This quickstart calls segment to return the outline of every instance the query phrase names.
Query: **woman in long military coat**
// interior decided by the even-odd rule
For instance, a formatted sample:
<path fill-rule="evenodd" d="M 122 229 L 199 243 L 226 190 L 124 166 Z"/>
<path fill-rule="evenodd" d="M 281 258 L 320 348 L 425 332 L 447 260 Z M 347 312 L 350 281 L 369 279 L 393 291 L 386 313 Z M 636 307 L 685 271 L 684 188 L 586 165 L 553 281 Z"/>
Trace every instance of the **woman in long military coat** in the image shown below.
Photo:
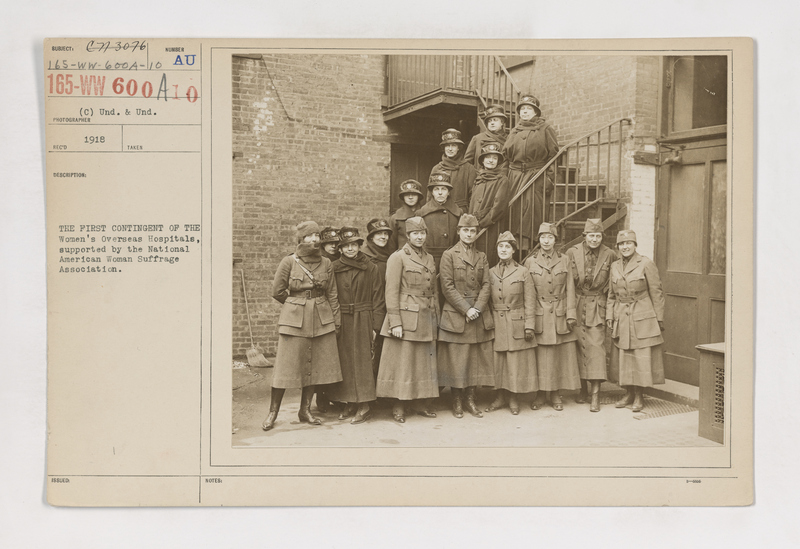
<path fill-rule="evenodd" d="M 478 220 L 480 229 L 487 229 L 477 242 L 476 246 L 487 254 L 490 264 L 497 260 L 495 243 L 500 232 L 499 223 L 506 213 L 508 208 L 508 181 L 502 159 L 501 144 L 497 142 L 489 142 L 484 144 L 479 156 L 482 166 L 478 173 L 470 202 L 469 213 L 475 216 Z"/>
<path fill-rule="evenodd" d="M 298 416 L 301 422 L 317 425 L 322 424 L 319 419 L 311 415 L 310 406 L 316 386 L 341 381 L 342 377 L 337 348 L 336 335 L 341 322 L 336 283 L 331 262 L 320 255 L 319 237 L 320 227 L 313 221 L 306 221 L 296 226 L 297 244 L 295 252 L 283 258 L 276 271 L 273 283 L 273 297 L 282 304 L 278 325 L 279 340 L 273 373 L 269 414 L 262 424 L 264 430 L 273 429 L 286 388 L 301 388 L 301 403 Z"/>
<path fill-rule="evenodd" d="M 431 175 L 438 173 L 448 173 L 449 181 L 452 186 L 451 198 L 456 205 L 463 210 L 467 209 L 477 173 L 472 161 L 467 161 L 464 157 L 464 143 L 461 139 L 461 132 L 455 129 L 447 129 L 442 134 L 442 140 L 440 144 L 443 153 L 441 162 L 437 163 L 431 170 Z M 429 184 L 428 193 L 428 200 L 432 199 Z"/>
<path fill-rule="evenodd" d="M 424 220 L 418 216 L 406 220 L 406 229 L 409 239 L 405 246 L 391 255 L 387 263 L 385 296 L 387 312 L 381 331 L 385 339 L 377 381 L 377 396 L 396 399 L 393 409 L 394 421 L 405 423 L 405 401 L 422 400 L 422 407 L 417 413 L 426 417 L 437 417 L 430 407 L 431 400 L 438 396 L 437 358 L 436 345 L 438 325 L 440 315 L 437 292 L 436 271 L 433 258 L 424 248 L 427 230 Z"/>
<path fill-rule="evenodd" d="M 535 392 L 539 390 L 536 356 L 536 342 L 534 333 L 536 304 L 536 291 L 534 282 L 528 270 L 512 259 L 517 247 L 516 241 L 511 232 L 507 231 L 498 236 L 497 243 L 498 263 L 490 269 L 489 277 L 491 294 L 491 306 L 495 322 L 494 352 L 496 397 L 486 410 L 487 412 L 499 409 L 508 403 L 511 413 L 515 415 L 519 413 L 518 394 Z"/>
<path fill-rule="evenodd" d="M 574 282 L 567 256 L 554 249 L 558 231 L 554 224 L 542 223 L 539 229 L 539 240 L 540 248 L 525 262 L 525 266 L 531 274 L 535 287 L 537 297 L 534 327 L 537 344 L 536 350 L 539 384 L 539 393 L 531 404 L 532 409 L 538 409 L 544 403 L 539 397 L 542 391 L 548 392 L 552 407 L 557 411 L 563 410 L 563 403 L 560 390 L 580 389 L 580 380 L 575 343 L 577 336 L 573 330 L 576 324 L 576 304 Z"/>
<path fill-rule="evenodd" d="M 567 252 L 570 262 L 576 290 L 577 302 L 576 314 L 578 323 L 575 329 L 578 336 L 577 342 L 578 362 L 581 380 L 581 391 L 576 399 L 576 403 L 584 403 L 591 393 L 590 412 L 599 412 L 599 393 L 601 382 L 607 379 L 605 342 L 606 336 L 606 303 L 611 265 L 616 259 L 614 252 L 602 243 L 603 237 L 603 228 L 601 219 L 587 219 L 583 233 L 584 241 L 570 248 Z"/>
<path fill-rule="evenodd" d="M 421 183 L 412 179 L 403 181 L 400 185 L 399 196 L 402 202 L 401 206 L 389 217 L 389 224 L 391 231 L 389 243 L 389 253 L 393 252 L 403 247 L 407 241 L 405 226 L 406 219 L 415 216 L 417 211 L 421 207 L 424 196 Z"/>
<path fill-rule="evenodd" d="M 622 258 L 611 264 L 610 279 L 606 317 L 615 344 L 612 350 L 612 368 L 618 368 L 619 385 L 626 388 L 626 393 L 616 404 L 617 409 L 632 404 L 632 411 L 637 412 L 644 408 L 643 388 L 665 383 L 662 348 L 663 336 L 664 295 L 657 267 L 649 258 L 639 255 L 636 251 L 637 242 L 634 231 L 626 230 L 617 234 L 617 246 Z"/>
<path fill-rule="evenodd" d="M 531 95 L 523 95 L 517 107 L 519 120 L 516 126 L 510 131 L 503 148 L 503 154 L 508 163 L 509 199 L 513 198 L 532 177 L 551 159 L 557 154 L 559 147 L 555 130 L 541 115 L 538 99 Z M 549 198 L 553 185 L 549 177 L 543 175 L 533 186 L 532 192 L 528 191 L 519 198 L 522 202 L 522 212 L 520 217 L 520 204 L 515 204 L 510 209 L 510 230 L 515 233 L 520 232 L 521 236 L 520 246 L 524 249 L 529 249 L 533 241 L 530 227 L 537 227 L 544 221 L 543 210 Z M 533 215 L 533 224 L 530 220 Z"/>
<path fill-rule="evenodd" d="M 492 105 L 485 110 L 483 114 L 483 120 L 486 127 L 486 130 L 472 137 L 466 149 L 464 157 L 465 161 L 473 164 L 476 170 L 480 171 L 482 164 L 479 157 L 484 146 L 488 143 L 494 142 L 499 144 L 501 148 L 504 144 L 510 132 L 506 129 L 508 118 L 503 107 L 499 105 Z"/>
<path fill-rule="evenodd" d="M 356 228 L 344 227 L 340 230 L 339 259 L 333 263 L 341 315 L 341 328 L 337 337 L 339 359 L 343 380 L 332 385 L 325 392 L 332 400 L 347 403 L 339 417 L 340 421 L 354 415 L 351 423 L 358 424 L 365 422 L 371 415 L 370 403 L 376 399 L 371 353 L 373 334 L 381 329 L 385 314 L 383 281 L 378 269 L 360 249 L 363 242 Z"/>
<path fill-rule="evenodd" d="M 374 218 L 368 222 L 367 227 L 368 232 L 366 244 L 362 247 L 362 251 L 376 267 L 379 275 L 382 287 L 384 288 L 386 267 L 388 258 L 392 251 L 389 244 L 391 240 L 392 232 L 391 226 L 387 220 L 379 218 Z M 378 333 L 374 337 L 372 353 L 373 372 L 375 377 L 377 376 L 382 351 L 383 341 L 383 337 Z M 382 290 L 381 297 L 385 310 L 385 294 Z"/>
<path fill-rule="evenodd" d="M 433 172 L 430 177 L 428 188 L 432 195 L 432 199 L 417 211 L 417 216 L 422 217 L 425 221 L 427 228 L 427 238 L 425 244 L 426 250 L 433 256 L 437 270 L 443 253 L 458 241 L 458 222 L 463 212 L 459 206 L 454 202 L 450 194 L 453 188 L 446 172 Z"/>
<path fill-rule="evenodd" d="M 470 214 L 463 214 L 458 223 L 459 242 L 443 253 L 440 266 L 440 282 L 445 301 L 439 326 L 438 343 L 438 377 L 440 386 L 451 387 L 453 413 L 456 418 L 463 418 L 463 403 L 472 416 L 483 417 L 475 402 L 475 386 L 493 386 L 495 382 L 492 344 L 494 320 L 489 309 L 490 292 L 489 281 L 489 265 L 485 254 L 475 248 L 474 243 L 478 230 L 478 220 Z"/>

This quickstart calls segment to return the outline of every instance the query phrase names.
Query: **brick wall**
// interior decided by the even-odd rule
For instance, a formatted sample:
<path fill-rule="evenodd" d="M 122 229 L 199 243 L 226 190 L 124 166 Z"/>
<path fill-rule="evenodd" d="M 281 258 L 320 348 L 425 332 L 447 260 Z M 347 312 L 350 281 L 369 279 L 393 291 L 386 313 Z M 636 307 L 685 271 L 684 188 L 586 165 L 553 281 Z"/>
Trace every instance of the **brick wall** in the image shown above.
<path fill-rule="evenodd" d="M 332 55 L 271 55 L 263 59 L 233 58 L 233 65 L 233 209 L 233 255 L 236 262 L 233 280 L 233 355 L 242 355 L 250 346 L 239 268 L 244 268 L 255 341 L 270 355 L 276 352 L 277 336 L 275 328 L 280 307 L 270 296 L 274 272 L 282 257 L 293 251 L 295 243 L 294 225 L 309 218 L 323 225 L 352 225 L 363 229 L 370 218 L 388 214 L 390 145 L 385 141 L 374 141 L 375 137 L 388 135 L 382 119 L 380 102 L 384 87 L 384 62 L 382 56 Z"/>

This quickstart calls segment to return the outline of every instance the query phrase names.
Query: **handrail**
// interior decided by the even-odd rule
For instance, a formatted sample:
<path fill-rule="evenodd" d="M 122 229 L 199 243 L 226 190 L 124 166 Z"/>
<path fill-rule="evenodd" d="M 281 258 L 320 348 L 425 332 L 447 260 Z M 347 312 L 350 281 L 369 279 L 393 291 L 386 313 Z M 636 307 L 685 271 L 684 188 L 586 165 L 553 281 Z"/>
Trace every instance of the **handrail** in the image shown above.
<path fill-rule="evenodd" d="M 494 58 L 505 74 L 518 94 L 521 93 L 519 87 L 506 68 L 499 57 L 500 56 L 494 55 Z"/>

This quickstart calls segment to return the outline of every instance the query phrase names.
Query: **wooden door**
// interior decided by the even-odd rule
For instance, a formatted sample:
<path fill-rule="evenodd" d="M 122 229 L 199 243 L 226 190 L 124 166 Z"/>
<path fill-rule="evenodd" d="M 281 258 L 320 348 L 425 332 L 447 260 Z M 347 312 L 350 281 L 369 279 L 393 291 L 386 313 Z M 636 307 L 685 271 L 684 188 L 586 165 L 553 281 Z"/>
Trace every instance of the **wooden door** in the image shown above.
<path fill-rule="evenodd" d="M 665 296 L 665 372 L 666 378 L 699 386 L 699 353 L 695 345 L 724 341 L 725 323 L 726 221 L 727 166 L 725 140 L 691 143 L 682 151 L 680 164 L 669 164 L 660 168 L 657 213 L 656 261 L 662 278 Z"/>

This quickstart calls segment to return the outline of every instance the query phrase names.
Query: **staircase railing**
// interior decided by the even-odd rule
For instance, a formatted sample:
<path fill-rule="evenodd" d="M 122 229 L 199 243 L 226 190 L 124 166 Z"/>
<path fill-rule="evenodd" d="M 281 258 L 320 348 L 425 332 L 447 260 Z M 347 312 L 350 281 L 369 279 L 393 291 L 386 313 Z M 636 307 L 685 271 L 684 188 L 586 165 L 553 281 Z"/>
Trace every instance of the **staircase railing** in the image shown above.
<path fill-rule="evenodd" d="M 487 56 L 474 56 L 471 63 L 473 88 L 481 102 L 484 109 L 491 105 L 501 105 L 509 115 L 508 127 L 513 127 L 516 121 L 515 107 L 521 95 L 521 91 L 516 83 L 498 56 L 494 55 Z M 479 120 L 484 131 L 482 117 L 480 115 Z"/>
<path fill-rule="evenodd" d="M 623 126 L 632 122 L 627 118 L 620 118 L 571 141 L 559 149 L 558 153 L 514 192 L 509 201 L 508 212 L 499 222 L 499 230 L 510 230 L 527 254 L 534 249 L 538 230 L 534 220 L 541 219 L 561 226 L 569 219 L 593 207 L 606 198 L 610 188 L 618 192 L 621 180 L 624 139 Z M 481 238 L 488 230 L 482 229 L 478 236 L 479 247 L 492 259 L 497 255 L 494 249 L 496 242 L 489 242 L 487 238 Z M 550 187 L 550 192 L 546 193 L 543 201 L 541 190 L 543 186 Z M 537 207 L 541 216 L 534 216 Z"/>

